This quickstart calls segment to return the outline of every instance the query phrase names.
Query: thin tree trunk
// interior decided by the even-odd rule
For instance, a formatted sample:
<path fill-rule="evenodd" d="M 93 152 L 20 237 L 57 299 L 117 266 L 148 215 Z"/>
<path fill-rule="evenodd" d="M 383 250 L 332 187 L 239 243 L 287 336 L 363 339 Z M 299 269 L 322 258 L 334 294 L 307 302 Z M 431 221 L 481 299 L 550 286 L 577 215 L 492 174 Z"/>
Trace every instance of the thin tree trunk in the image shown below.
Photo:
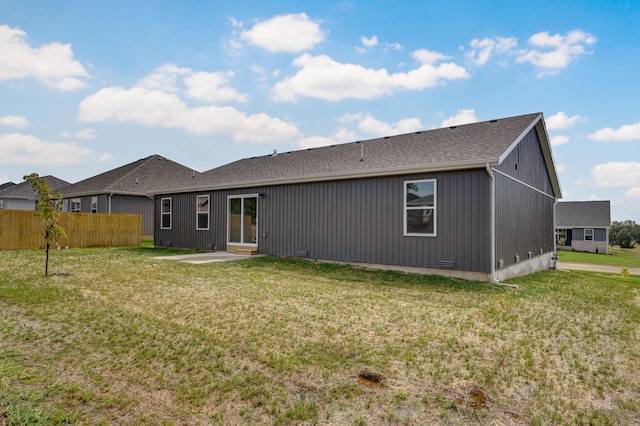
<path fill-rule="evenodd" d="M 48 276 L 48 271 L 49 253 L 50 244 L 47 240 L 46 247 L 46 254 L 45 271 L 45 276 Z"/>

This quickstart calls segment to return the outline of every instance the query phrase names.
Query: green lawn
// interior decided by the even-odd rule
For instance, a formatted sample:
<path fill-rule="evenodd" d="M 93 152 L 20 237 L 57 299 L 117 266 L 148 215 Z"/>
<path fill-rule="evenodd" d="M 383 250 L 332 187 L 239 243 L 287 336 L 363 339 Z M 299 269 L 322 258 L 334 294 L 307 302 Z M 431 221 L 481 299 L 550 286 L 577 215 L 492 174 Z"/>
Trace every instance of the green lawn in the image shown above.
<path fill-rule="evenodd" d="M 519 289 L 486 284 L 293 260 L 258 258 L 242 261 L 196 265 L 154 260 L 150 256 L 173 251 L 147 248 L 65 250 L 61 254 L 63 276 L 43 277 L 43 251 L 0 251 L 0 425 L 113 424 L 177 425 L 236 424 L 330 424 L 341 425 L 470 424 L 475 425 L 568 424 L 622 425 L 640 423 L 640 278 L 603 277 L 579 272 L 546 271 L 513 281 Z"/>
<path fill-rule="evenodd" d="M 611 246 L 609 255 L 572 251 L 558 251 L 559 261 L 599 264 L 632 267 L 640 267 L 640 246 L 632 249 L 624 249 L 617 246 Z"/>

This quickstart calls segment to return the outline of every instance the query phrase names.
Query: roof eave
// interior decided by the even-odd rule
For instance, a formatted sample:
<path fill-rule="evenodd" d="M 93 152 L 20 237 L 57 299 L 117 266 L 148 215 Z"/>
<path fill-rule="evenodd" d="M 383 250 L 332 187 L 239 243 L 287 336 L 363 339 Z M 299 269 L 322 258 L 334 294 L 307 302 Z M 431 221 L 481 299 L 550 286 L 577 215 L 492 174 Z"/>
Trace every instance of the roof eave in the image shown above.
<path fill-rule="evenodd" d="M 542 112 L 540 113 L 510 146 L 500 157 L 499 162 L 502 163 L 512 151 L 533 128 L 535 128 L 537 132 L 546 166 L 548 171 L 555 198 L 558 199 L 562 198 L 562 193 L 558 176 L 556 170 L 549 138 L 544 121 Z"/>
<path fill-rule="evenodd" d="M 89 196 L 106 195 L 121 195 L 130 196 L 149 197 L 148 193 L 144 192 L 138 192 L 116 191 L 103 190 L 101 191 L 88 191 L 73 193 L 62 193 L 63 198 L 68 198 Z"/>
<path fill-rule="evenodd" d="M 417 166 L 387 169 L 373 169 L 361 172 L 351 173 L 347 173 L 341 172 L 307 176 L 295 178 L 288 178 L 264 180 L 258 180 L 235 182 L 227 184 L 215 184 L 178 188 L 174 188 L 162 191 L 153 191 L 148 194 L 152 196 L 161 194 L 180 193 L 232 189 L 261 186 L 271 186 L 304 183 L 334 181 L 338 180 L 355 179 L 390 176 L 407 174 L 439 172 L 481 168 L 484 169 L 487 163 L 491 165 L 499 165 L 499 158 L 486 158 L 488 159 L 478 160 L 467 162 L 444 164 L 429 167 L 421 166 Z"/>

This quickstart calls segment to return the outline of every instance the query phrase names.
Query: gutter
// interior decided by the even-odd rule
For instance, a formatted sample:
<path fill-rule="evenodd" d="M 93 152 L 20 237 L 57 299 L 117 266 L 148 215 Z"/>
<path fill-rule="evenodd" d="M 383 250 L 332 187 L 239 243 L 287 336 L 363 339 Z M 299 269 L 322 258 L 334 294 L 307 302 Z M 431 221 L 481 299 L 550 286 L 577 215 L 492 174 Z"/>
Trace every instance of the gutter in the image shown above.
<path fill-rule="evenodd" d="M 247 188 L 304 183 L 331 181 L 351 179 L 424 173 L 433 173 L 447 171 L 475 169 L 480 168 L 485 168 L 485 164 L 498 164 L 498 159 L 490 158 L 489 159 L 464 162 L 448 163 L 430 167 L 421 165 L 388 169 L 382 168 L 372 169 L 355 172 L 333 172 L 324 174 L 295 177 L 277 178 L 258 180 L 204 184 L 204 185 L 165 189 L 160 191 L 149 191 L 149 195 L 153 196 L 163 194 L 182 193 Z"/>

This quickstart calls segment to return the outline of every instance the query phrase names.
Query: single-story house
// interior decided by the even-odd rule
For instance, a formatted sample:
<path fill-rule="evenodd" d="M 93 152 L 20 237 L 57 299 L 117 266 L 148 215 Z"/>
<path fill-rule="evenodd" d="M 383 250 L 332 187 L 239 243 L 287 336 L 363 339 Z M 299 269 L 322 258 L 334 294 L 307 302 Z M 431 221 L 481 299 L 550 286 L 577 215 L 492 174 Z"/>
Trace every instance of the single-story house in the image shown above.
<path fill-rule="evenodd" d="M 425 272 L 469 279 L 496 281 L 552 267 L 554 250 L 554 203 L 562 196 L 542 113 L 535 113 L 513 117 L 316 148 L 312 148 L 243 159 L 205 172 L 188 181 L 175 181 L 172 187 L 156 192 L 154 244 L 208 250 L 213 249 L 278 256 L 420 268 Z"/>
<path fill-rule="evenodd" d="M 35 210 L 40 195 L 32 189 L 32 184 L 26 180 L 18 184 L 7 184 L 0 188 L 0 209 L 15 210 Z M 69 185 L 69 182 L 63 180 L 53 176 L 47 175 L 42 177 L 47 183 L 50 189 L 55 190 L 59 190 Z"/>
<path fill-rule="evenodd" d="M 556 218 L 555 220 L 557 248 L 563 250 L 571 250 L 609 254 L 609 231 L 611 226 L 610 207 L 610 200 L 603 201 L 582 201 L 558 202 L 555 209 Z"/>
<path fill-rule="evenodd" d="M 142 215 L 142 234 L 150 239 L 153 234 L 154 212 L 154 199 L 148 195 L 152 191 L 171 186 L 175 180 L 192 179 L 197 173 L 189 168 L 158 155 L 152 155 L 147 157 L 75 183 L 64 188 L 60 191 L 63 196 L 64 210 L 70 212 L 104 213 L 115 214 L 121 213 Z"/>

